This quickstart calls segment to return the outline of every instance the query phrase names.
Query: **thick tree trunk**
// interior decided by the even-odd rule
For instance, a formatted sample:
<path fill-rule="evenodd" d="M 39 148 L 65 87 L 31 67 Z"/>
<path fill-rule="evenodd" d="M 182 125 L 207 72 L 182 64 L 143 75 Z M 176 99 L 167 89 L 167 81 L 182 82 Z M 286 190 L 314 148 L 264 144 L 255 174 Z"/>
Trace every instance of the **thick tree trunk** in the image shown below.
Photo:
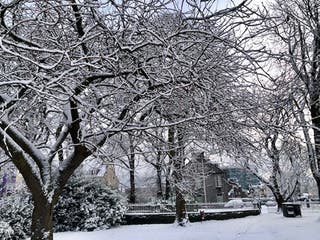
<path fill-rule="evenodd" d="M 31 240 L 53 240 L 53 205 L 48 203 L 39 201 L 34 203 L 34 207 L 32 216 L 31 235 Z"/>
<path fill-rule="evenodd" d="M 274 196 L 277 203 L 277 210 L 278 212 L 282 211 L 282 205 L 284 202 L 284 198 L 282 194 L 281 193 L 276 176 L 278 172 L 279 168 L 279 167 L 277 164 L 272 167 L 274 167 L 273 176 L 271 177 L 272 187 L 270 188 Z"/>
<path fill-rule="evenodd" d="M 317 153 L 319 157 L 319 154 L 320 150 L 319 149 L 319 143 L 320 135 L 319 131 L 316 130 L 318 129 L 313 129 L 314 133 L 313 132 L 314 140 L 315 141 L 312 141 L 310 132 L 309 132 L 308 123 L 306 119 L 304 111 L 305 107 L 305 105 L 300 106 L 297 104 L 295 105 L 299 107 L 299 113 L 298 118 L 301 123 L 304 136 L 308 153 L 308 155 L 309 165 L 312 172 L 314 178 L 317 184 L 318 192 L 318 196 L 320 199 L 320 172 L 319 168 L 320 160 L 318 160 Z M 311 111 L 310 111 L 312 118 L 312 124 L 319 129 L 320 127 L 320 123 L 318 115 L 319 114 L 317 108 L 317 102 L 318 97 L 317 96 L 313 96 L 313 101 L 317 101 L 311 104 Z M 311 94 L 310 95 L 310 99 L 312 99 Z M 316 144 L 312 143 L 315 142 Z"/>
<path fill-rule="evenodd" d="M 184 133 L 182 129 L 178 128 L 176 132 L 177 142 L 177 147 L 172 154 L 173 158 L 174 168 L 173 175 L 175 184 L 176 194 L 176 219 L 177 223 L 181 226 L 185 226 L 185 225 L 187 221 L 187 217 L 185 201 L 182 190 L 179 187 L 179 186 L 183 180 L 184 155 L 183 134 Z"/>
<path fill-rule="evenodd" d="M 130 166 L 130 188 L 129 199 L 129 203 L 136 203 L 136 198 L 135 183 L 135 179 L 134 168 L 133 170 Z"/>
<path fill-rule="evenodd" d="M 275 198 L 277 205 L 277 212 L 283 211 L 282 210 L 282 206 L 284 202 L 284 200 L 281 196 L 280 198 L 275 197 Z"/>
<path fill-rule="evenodd" d="M 317 177 L 316 181 L 318 193 L 318 197 L 320 200 L 320 179 L 318 178 Z"/>
<path fill-rule="evenodd" d="M 284 202 L 284 198 L 281 194 L 279 186 L 276 180 L 276 177 L 273 176 L 272 179 L 272 183 L 269 187 L 273 194 L 275 198 L 275 200 L 277 204 L 277 210 L 278 212 L 282 211 L 282 205 Z"/>
<path fill-rule="evenodd" d="M 181 226 L 185 226 L 187 219 L 186 207 L 185 200 L 182 193 L 181 192 L 177 187 L 176 190 L 176 219 L 177 223 Z"/>
<path fill-rule="evenodd" d="M 315 158 L 310 160 L 310 167 L 314 178 L 317 184 L 318 192 L 318 196 L 320 199 L 320 129 L 320 117 L 319 98 L 319 94 L 314 94 L 316 95 L 312 97 L 311 96 L 312 101 L 311 108 L 312 123 L 314 127 L 313 129 L 314 135 L 315 156 L 312 156 Z M 318 82 L 317 89 L 320 88 L 319 84 Z M 316 93 L 320 92 L 316 91 Z"/>
<path fill-rule="evenodd" d="M 314 12 L 314 16 L 317 22 L 318 22 L 315 27 L 313 34 L 313 59 L 316 60 L 312 63 L 310 71 L 310 78 L 308 82 L 309 83 L 310 105 L 311 118 L 313 127 L 314 143 L 314 149 L 315 149 L 313 157 L 310 161 L 310 166 L 313 176 L 317 183 L 318 191 L 318 196 L 320 199 L 320 107 L 319 103 L 320 93 L 319 69 L 320 47 L 320 36 L 319 13 L 316 5 L 316 9 Z M 303 40 L 302 32 L 300 28 L 300 36 Z"/>

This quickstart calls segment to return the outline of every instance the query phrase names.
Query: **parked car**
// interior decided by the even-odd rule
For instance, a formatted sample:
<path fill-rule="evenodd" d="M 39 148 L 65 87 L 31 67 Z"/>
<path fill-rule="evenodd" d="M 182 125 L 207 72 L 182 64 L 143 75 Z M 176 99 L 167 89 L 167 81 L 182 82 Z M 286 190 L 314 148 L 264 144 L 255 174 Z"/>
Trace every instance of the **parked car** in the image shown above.
<path fill-rule="evenodd" d="M 244 203 L 242 200 L 243 199 L 233 199 L 229 201 L 223 206 L 226 208 L 240 208 L 244 207 L 245 204 Z"/>
<path fill-rule="evenodd" d="M 266 202 L 265 205 L 269 207 L 272 206 L 277 206 L 277 203 L 274 201 L 270 200 Z"/>

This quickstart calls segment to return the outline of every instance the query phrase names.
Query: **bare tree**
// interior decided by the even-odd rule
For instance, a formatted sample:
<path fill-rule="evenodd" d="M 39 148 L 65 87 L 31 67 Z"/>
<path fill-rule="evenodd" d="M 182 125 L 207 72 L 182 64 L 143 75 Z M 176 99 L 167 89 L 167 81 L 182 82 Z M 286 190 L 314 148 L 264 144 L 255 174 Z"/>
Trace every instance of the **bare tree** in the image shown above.
<path fill-rule="evenodd" d="M 247 110 L 245 119 L 243 126 L 240 130 L 239 138 L 234 140 L 237 147 L 230 151 L 234 153 L 238 161 L 243 167 L 248 169 L 260 179 L 272 192 L 278 205 L 278 211 L 282 208 L 283 202 L 290 200 L 298 195 L 301 177 L 307 170 L 306 161 L 307 155 L 301 140 L 301 135 L 298 130 L 299 128 L 294 117 L 295 113 L 292 109 L 291 95 L 287 93 L 287 89 L 283 88 L 284 83 L 275 81 L 268 84 L 269 88 L 260 88 L 259 93 L 251 92 L 247 92 L 247 96 L 252 100 L 252 103 L 258 105 L 253 109 Z"/>
<path fill-rule="evenodd" d="M 152 166 L 156 173 L 156 174 L 157 200 L 161 201 L 165 199 L 165 190 L 164 186 L 165 174 L 168 170 L 169 166 L 166 165 L 167 153 L 167 142 L 165 138 L 165 134 L 166 130 L 164 127 L 159 129 L 151 129 L 145 132 L 144 133 L 144 142 L 141 153 L 144 161 L 145 161 Z M 162 121 L 159 118 L 158 121 Z"/>
<path fill-rule="evenodd" d="M 319 34 L 320 30 L 319 9 L 319 2 L 316 0 L 291 0 L 289 1 L 276 1 L 270 8 L 267 17 L 269 19 L 264 26 L 264 30 L 269 36 L 273 36 L 273 43 L 276 42 L 277 48 L 274 43 L 268 54 L 277 60 L 278 63 L 277 68 L 284 73 L 282 77 L 279 81 L 287 80 L 287 93 L 291 96 L 293 108 L 296 113 L 296 119 L 300 125 L 302 130 L 307 148 L 310 167 L 318 186 L 319 195 L 320 197 L 320 133 L 319 129 L 320 125 L 319 117 L 320 111 L 319 105 L 320 87 L 319 75 L 320 39 Z M 309 130 L 312 129 L 312 135 Z M 312 116 L 309 119 L 308 115 Z"/>
<path fill-rule="evenodd" d="M 238 16 L 234 13 L 244 7 L 244 2 L 233 8 L 212 12 L 209 1 L 199 4 L 194 0 L 179 8 L 175 1 L 153 1 L 148 3 L 136 1 L 90 1 L 12 0 L 0 4 L 1 31 L 0 40 L 1 102 L 0 146 L 22 174 L 27 185 L 32 194 L 34 205 L 32 220 L 32 239 L 53 239 L 52 220 L 53 209 L 68 179 L 84 160 L 90 157 L 102 147 L 108 139 L 119 133 L 134 131 L 163 126 L 151 126 L 141 119 L 141 115 L 150 115 L 157 111 L 161 111 L 161 103 L 177 92 L 187 92 L 191 89 L 196 89 L 198 102 L 201 102 L 202 94 L 212 87 L 218 93 L 221 86 L 217 87 L 215 80 L 220 75 L 228 75 L 231 83 L 237 76 L 232 76 L 244 56 L 235 56 L 233 32 L 237 24 L 228 19 Z M 197 104 L 188 113 L 165 123 L 170 127 L 191 120 L 212 117 L 212 109 L 204 108 L 198 112 Z M 175 16 L 175 21 L 167 17 L 170 30 L 161 27 L 158 20 L 166 16 Z M 174 163 L 176 167 L 180 167 L 181 159 Z M 181 156 L 172 152 L 171 157 Z M 178 134 L 177 139 L 181 142 L 182 137 Z"/>
<path fill-rule="evenodd" d="M 137 155 L 140 154 L 140 148 L 137 146 L 139 145 L 141 141 L 139 140 L 140 136 L 136 131 L 133 131 L 120 135 L 118 139 L 113 141 L 112 144 L 116 144 L 118 147 L 118 151 L 116 151 L 116 155 L 114 156 L 113 157 L 113 162 L 120 164 L 120 166 L 129 172 L 129 185 L 130 185 L 129 189 L 130 189 L 128 197 L 128 202 L 131 203 L 136 203 L 136 180 L 135 180 L 137 160 Z"/>

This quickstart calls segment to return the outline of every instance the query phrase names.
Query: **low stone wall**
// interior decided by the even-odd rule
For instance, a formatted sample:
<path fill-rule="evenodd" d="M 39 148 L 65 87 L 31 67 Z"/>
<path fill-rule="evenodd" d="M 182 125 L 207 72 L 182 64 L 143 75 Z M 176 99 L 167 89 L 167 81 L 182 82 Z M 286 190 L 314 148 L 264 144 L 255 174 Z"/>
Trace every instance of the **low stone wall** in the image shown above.
<path fill-rule="evenodd" d="M 221 211 L 217 211 L 211 212 L 209 211 L 204 213 L 202 218 L 199 212 L 192 212 L 188 213 L 189 221 L 191 222 L 195 222 L 211 220 L 225 220 L 229 219 L 240 218 L 248 216 L 255 216 L 260 214 L 260 209 L 247 209 L 241 210 L 221 209 Z M 124 225 L 141 224 L 167 224 L 174 223 L 175 219 L 175 212 L 169 213 L 129 213 L 125 214 L 123 223 Z"/>
<path fill-rule="evenodd" d="M 123 218 L 122 224 L 126 225 L 139 224 L 167 224 L 174 223 L 175 219 L 175 213 L 171 212 L 173 213 L 145 213 L 141 214 L 135 213 L 129 213 L 124 215 L 124 220 Z"/>
<path fill-rule="evenodd" d="M 203 220 L 201 217 L 199 213 L 192 213 L 188 214 L 189 220 L 191 222 L 195 222 L 211 220 L 223 220 L 239 218 L 250 216 L 255 216 L 260 214 L 261 213 L 260 209 L 252 209 L 248 210 L 239 210 L 229 211 L 231 210 L 226 211 L 214 212 L 205 212 L 204 215 Z"/>

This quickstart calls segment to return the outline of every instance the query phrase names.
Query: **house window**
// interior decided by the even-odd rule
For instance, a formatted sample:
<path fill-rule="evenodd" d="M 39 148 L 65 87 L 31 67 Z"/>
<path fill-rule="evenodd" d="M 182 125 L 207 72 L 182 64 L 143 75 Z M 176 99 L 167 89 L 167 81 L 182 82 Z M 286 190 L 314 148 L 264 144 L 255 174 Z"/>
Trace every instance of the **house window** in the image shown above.
<path fill-rule="evenodd" d="M 215 189 L 217 190 L 216 194 L 217 192 L 216 196 L 217 202 L 223 202 L 223 195 L 222 188 L 219 187 Z"/>
<path fill-rule="evenodd" d="M 222 196 L 222 190 L 219 186 L 219 188 L 217 188 L 217 196 Z"/>
<path fill-rule="evenodd" d="M 216 182 L 215 180 L 216 183 L 216 185 L 215 183 L 216 187 L 222 187 L 222 176 L 219 174 L 215 176 L 215 178 Z"/>

